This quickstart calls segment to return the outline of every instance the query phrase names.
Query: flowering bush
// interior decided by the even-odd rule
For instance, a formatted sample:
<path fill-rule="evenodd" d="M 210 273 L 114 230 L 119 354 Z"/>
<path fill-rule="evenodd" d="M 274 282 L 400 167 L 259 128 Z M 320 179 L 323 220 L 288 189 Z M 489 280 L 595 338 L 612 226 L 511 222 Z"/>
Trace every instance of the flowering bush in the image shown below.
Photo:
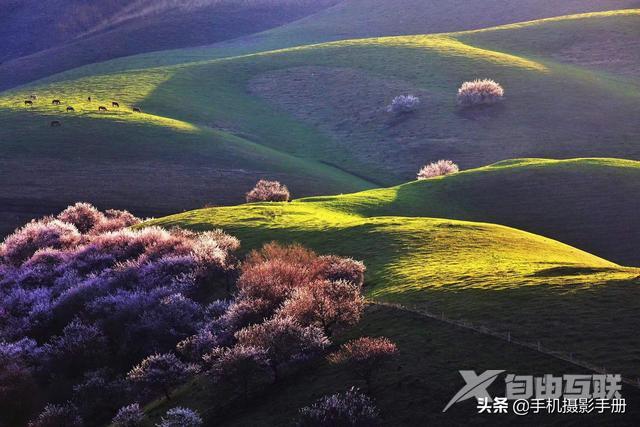
<path fill-rule="evenodd" d="M 444 176 L 452 174 L 459 172 L 459 168 L 458 165 L 449 160 L 440 160 L 438 161 L 427 165 L 420 169 L 417 176 L 418 180 L 422 180 L 440 176 Z"/>
<path fill-rule="evenodd" d="M 39 221 L 33 221 L 23 227 L 7 237 L 0 247 L 0 257 L 8 264 L 12 266 L 16 266 L 27 260 L 32 256 L 40 249 L 50 248 L 53 249 L 65 249 L 70 248 L 80 243 L 81 235 L 74 225 L 50 218 L 46 218 Z"/>
<path fill-rule="evenodd" d="M 354 260 L 350 258 L 345 258 L 332 255 L 322 256 L 319 259 L 320 265 L 319 269 L 320 269 L 319 275 L 325 279 L 333 281 L 339 281 L 341 280 L 350 282 L 360 287 L 364 284 L 364 276 L 366 268 L 363 262 Z"/>
<path fill-rule="evenodd" d="M 238 240 L 219 231 L 199 233 L 150 227 L 133 230 L 124 228 L 141 222 L 128 212 L 114 210 L 101 212 L 89 204 L 75 204 L 58 215 L 31 222 L 7 237 L 0 245 L 0 344 L 0 348 L 11 349 L 10 359 L 0 369 L 0 409 L 14 407 L 12 393 L 25 393 L 36 388 L 46 395 L 27 398 L 22 408 L 26 416 L 33 415 L 31 405 L 37 398 L 46 400 L 50 384 L 60 384 L 52 397 L 73 398 L 83 417 L 99 422 L 107 422 L 121 403 L 120 399 L 94 399 L 91 403 L 82 397 L 100 387 L 106 396 L 107 390 L 127 390 L 116 383 L 131 367 L 155 351 L 166 352 L 174 349 L 177 343 L 196 334 L 213 319 L 203 301 L 214 283 L 232 275 L 237 263 L 233 253 L 240 247 Z M 43 416 L 49 418 L 60 409 L 54 405 Z M 11 380 L 19 374 L 23 381 Z M 210 351 L 213 345 L 201 352 Z M 72 389 L 83 391 L 74 394 Z"/>
<path fill-rule="evenodd" d="M 395 114 L 402 114 L 412 112 L 416 110 L 419 106 L 421 102 L 419 97 L 412 95 L 401 95 L 395 97 L 392 101 L 390 105 L 387 106 L 387 112 Z"/>
<path fill-rule="evenodd" d="M 188 374 L 194 372 L 194 367 L 183 363 L 172 353 L 165 354 L 156 354 L 148 357 L 130 371 L 127 375 L 127 379 L 134 383 L 141 384 L 146 390 L 155 391 L 161 391 L 167 399 L 170 399 L 170 389 L 188 379 Z"/>
<path fill-rule="evenodd" d="M 265 349 L 268 359 L 268 363 L 273 372 L 274 381 L 278 381 L 279 368 L 291 362 L 305 359 L 327 346 L 329 342 L 321 329 L 311 326 L 304 327 L 291 318 L 279 317 L 243 329 L 236 333 L 237 344 L 245 346 Z"/>
<path fill-rule="evenodd" d="M 79 415 L 76 407 L 70 403 L 60 405 L 48 404 L 35 420 L 29 423 L 29 427 L 83 427 L 84 424 L 82 419 Z"/>
<path fill-rule="evenodd" d="M 114 418 L 113 418 L 111 423 L 116 427 L 140 427 L 144 418 L 144 414 L 140 407 L 138 403 L 134 403 L 127 406 L 121 407 Z"/>
<path fill-rule="evenodd" d="M 167 411 L 166 415 L 162 418 L 161 422 L 156 426 L 160 427 L 199 427 L 203 425 L 203 420 L 197 412 L 187 408 L 177 407 Z"/>
<path fill-rule="evenodd" d="M 205 362 L 211 365 L 210 374 L 218 381 L 227 381 L 235 384 L 241 388 L 243 397 L 246 401 L 249 390 L 253 383 L 259 381 L 260 378 L 265 376 L 269 361 L 267 351 L 263 348 L 253 347 L 241 345 L 235 345 L 234 347 L 228 348 L 224 348 L 218 347 L 204 357 Z"/>
<path fill-rule="evenodd" d="M 307 407 L 302 408 L 297 423 L 297 427 L 374 427 L 380 425 L 380 415 L 378 410 L 370 399 L 365 395 L 361 393 L 358 389 L 352 388 L 346 392 L 324 397 Z"/>
<path fill-rule="evenodd" d="M 90 205 L 78 203 L 54 217 L 31 222 L 6 238 L 0 245 L 0 422 L 19 426 L 43 409 L 41 402 L 70 400 L 69 405 L 48 405 L 33 422 L 34 426 L 79 424 L 82 417 L 96 424 L 106 423 L 120 407 L 122 424 L 137 419 L 135 406 L 121 407 L 134 399 L 153 399 L 161 392 L 169 399 L 172 389 L 204 366 L 220 382 L 235 384 L 246 397 L 258 380 L 276 378 L 281 368 L 317 355 L 330 343 L 326 335 L 357 322 L 362 308 L 361 290 L 365 268 L 361 262 L 334 256 L 321 256 L 301 246 L 270 244 L 250 254 L 242 265 L 233 254 L 239 249 L 239 241 L 219 230 L 201 233 L 155 227 L 125 228 L 141 221 L 125 211 L 99 211 Z M 237 281 L 234 299 L 211 302 L 213 285 Z M 7 418 L 6 411 L 22 414 L 16 418 Z M 186 413 L 177 411 L 176 419 Z"/>
<path fill-rule="evenodd" d="M 342 345 L 338 351 L 328 356 L 328 360 L 333 364 L 342 364 L 347 365 L 348 369 L 356 374 L 366 381 L 367 385 L 370 390 L 372 377 L 375 372 L 381 369 L 384 364 L 397 354 L 397 346 L 387 338 L 376 338 L 362 337 Z"/>
<path fill-rule="evenodd" d="M 246 200 L 248 203 L 259 202 L 264 202 L 268 201 L 273 202 L 287 202 L 290 198 L 290 193 L 286 186 L 277 181 L 260 180 L 252 190 L 246 194 Z"/>
<path fill-rule="evenodd" d="M 319 280 L 306 287 L 296 289 L 291 298 L 284 303 L 278 312 L 278 316 L 290 317 L 296 319 L 304 325 L 314 325 L 322 328 L 326 336 L 332 336 L 335 331 L 355 325 L 360 319 L 364 306 L 364 300 L 361 294 L 360 286 L 344 280 L 337 281 Z"/>
<path fill-rule="evenodd" d="M 457 100 L 458 104 L 464 107 L 467 107 L 479 105 L 490 105 L 502 101 L 504 98 L 504 90 L 501 85 L 494 81 L 489 79 L 476 79 L 476 80 L 463 83 L 458 91 Z"/>

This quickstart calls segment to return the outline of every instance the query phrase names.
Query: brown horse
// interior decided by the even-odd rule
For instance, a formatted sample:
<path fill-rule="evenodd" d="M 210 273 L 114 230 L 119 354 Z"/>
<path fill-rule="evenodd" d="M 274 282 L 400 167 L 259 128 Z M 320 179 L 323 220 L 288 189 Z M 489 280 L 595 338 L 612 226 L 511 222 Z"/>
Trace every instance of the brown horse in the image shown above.
<path fill-rule="evenodd" d="M 133 107 L 133 112 L 137 113 L 141 113 L 141 108 L 137 107 Z"/>
<path fill-rule="evenodd" d="M 104 112 L 108 111 L 106 107 L 102 106 L 99 106 L 98 111 L 106 111 Z"/>
<path fill-rule="evenodd" d="M 61 103 L 61 101 L 56 99 L 55 98 L 52 102 L 52 105 L 60 105 Z"/>
<path fill-rule="evenodd" d="M 50 126 L 53 127 L 61 127 L 62 125 L 63 124 L 59 121 L 51 121 Z"/>
<path fill-rule="evenodd" d="M 72 112 L 76 110 L 72 107 L 72 106 L 68 106 L 66 109 L 67 112 Z"/>
<path fill-rule="evenodd" d="M 33 106 L 33 102 L 29 100 L 25 100 L 24 102 L 25 106 Z"/>
<path fill-rule="evenodd" d="M 119 108 L 120 106 L 118 102 L 112 102 L 112 107 L 114 107 Z"/>

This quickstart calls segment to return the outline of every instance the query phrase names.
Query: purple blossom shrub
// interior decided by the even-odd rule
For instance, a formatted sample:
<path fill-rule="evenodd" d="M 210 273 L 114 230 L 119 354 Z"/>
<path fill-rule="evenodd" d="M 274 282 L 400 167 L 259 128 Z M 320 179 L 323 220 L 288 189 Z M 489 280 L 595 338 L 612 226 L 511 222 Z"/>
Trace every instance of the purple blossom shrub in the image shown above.
<path fill-rule="evenodd" d="M 284 368 L 318 355 L 330 344 L 327 336 L 335 328 L 350 326 L 359 319 L 362 303 L 361 291 L 365 269 L 361 262 L 333 256 L 320 256 L 302 246 L 269 244 L 251 253 L 241 265 L 235 256 L 240 241 L 218 230 L 201 233 L 152 227 L 128 229 L 140 221 L 124 211 L 101 212 L 88 204 L 75 204 L 56 217 L 33 221 L 6 238 L 0 245 L 0 363 L 0 422 L 20 425 L 30 417 L 35 425 L 52 425 L 58 420 L 72 426 L 80 417 L 98 424 L 107 423 L 126 402 L 171 395 L 171 389 L 204 367 L 219 382 L 229 382 L 248 396 L 253 387 L 278 374 Z M 210 302 L 218 285 L 221 292 L 233 280 L 237 285 L 232 300 Z M 6 418 L 3 408 L 26 419 Z M 68 405 L 50 404 L 43 409 L 42 402 L 58 402 L 70 400 Z M 18 407 L 13 396 L 28 396 Z"/>
<path fill-rule="evenodd" d="M 25 425 L 28 415 L 34 411 L 39 398 L 39 392 L 36 380 L 36 373 L 30 362 L 37 360 L 38 347 L 35 341 L 27 339 L 11 343 L 0 342 L 0 425 Z"/>
<path fill-rule="evenodd" d="M 127 379 L 133 383 L 141 385 L 145 391 L 156 392 L 162 392 L 167 399 L 171 398 L 170 393 L 171 389 L 181 383 L 186 381 L 191 373 L 195 373 L 194 366 L 185 364 L 178 359 L 173 353 L 166 353 L 164 354 L 155 354 L 148 357 L 130 371 L 127 375 Z"/>
<path fill-rule="evenodd" d="M 48 404 L 40 414 L 33 421 L 29 423 L 29 427 L 83 427 L 84 423 L 78 412 L 77 407 L 70 403 L 60 405 L 52 404 Z"/>
<path fill-rule="evenodd" d="M 187 408 L 177 407 L 167 411 L 165 416 L 162 417 L 161 422 L 156 426 L 161 427 L 199 427 L 203 425 L 203 421 L 198 412 Z"/>
<path fill-rule="evenodd" d="M 323 397 L 311 405 L 301 409 L 299 418 L 296 424 L 299 427 L 375 427 L 381 425 L 380 415 L 378 410 L 370 398 L 363 394 L 357 388 L 353 388 L 345 392 Z"/>
<path fill-rule="evenodd" d="M 120 408 L 114 418 L 112 419 L 111 424 L 116 427 L 140 427 L 144 418 L 144 414 L 140 407 L 138 403 L 134 403 Z"/>
<path fill-rule="evenodd" d="M 419 106 L 421 102 L 419 97 L 412 95 L 401 95 L 395 97 L 392 101 L 390 105 L 387 106 L 386 110 L 390 113 L 396 114 L 396 115 L 409 113 L 415 111 Z"/>
<path fill-rule="evenodd" d="M 26 390 L 34 385 L 57 401 L 67 398 L 82 399 L 81 395 L 73 392 L 73 388 L 92 390 L 100 384 L 110 387 L 137 363 L 154 353 L 162 353 L 173 350 L 177 343 L 196 334 L 212 320 L 204 304 L 213 288 L 232 274 L 237 264 L 234 253 L 239 247 L 239 241 L 219 230 L 202 233 L 149 227 L 132 230 L 126 227 L 139 224 L 140 220 L 128 212 L 112 210 L 101 212 L 89 204 L 80 203 L 66 209 L 57 216 L 34 221 L 15 231 L 0 244 L 0 344 L 0 357 L 7 358 L 8 349 L 30 346 L 29 350 L 11 351 L 10 359 L 0 370 L 0 408 L 12 407 L 11 394 L 1 390 Z M 93 420 L 108 421 L 103 414 L 112 417 L 117 408 L 90 408 L 82 402 L 82 415 Z M 53 405 L 42 416 L 44 421 L 61 408 Z M 25 382 L 7 384 L 19 374 Z M 216 340 L 203 354 L 220 344 Z M 104 372 L 89 379 L 90 372 Z M 32 417 L 33 411 L 22 412 Z"/>

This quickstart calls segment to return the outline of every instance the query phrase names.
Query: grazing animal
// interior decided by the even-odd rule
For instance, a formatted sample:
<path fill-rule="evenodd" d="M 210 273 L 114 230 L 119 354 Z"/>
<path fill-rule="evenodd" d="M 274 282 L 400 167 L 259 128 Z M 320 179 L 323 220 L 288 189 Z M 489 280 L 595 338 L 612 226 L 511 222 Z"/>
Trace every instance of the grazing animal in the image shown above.
<path fill-rule="evenodd" d="M 31 94 L 30 97 L 30 99 L 35 100 L 37 100 L 38 99 L 37 95 L 33 94 Z"/>
<path fill-rule="evenodd" d="M 59 121 L 51 121 L 50 126 L 53 127 L 61 127 L 62 125 L 63 124 Z"/>
<path fill-rule="evenodd" d="M 116 107 L 118 108 L 120 107 L 118 102 L 112 102 L 112 107 Z"/>
<path fill-rule="evenodd" d="M 29 100 L 25 100 L 24 103 L 24 104 L 28 106 L 32 106 L 33 104 L 33 102 Z"/>
<path fill-rule="evenodd" d="M 86 99 L 90 102 L 92 101 L 92 97 L 90 96 Z"/>
<path fill-rule="evenodd" d="M 75 110 L 72 106 L 68 106 L 66 109 L 67 112 L 75 111 Z"/>
<path fill-rule="evenodd" d="M 138 107 L 133 107 L 133 112 L 141 113 L 141 109 Z"/>
<path fill-rule="evenodd" d="M 61 101 L 59 100 L 53 100 L 52 103 L 54 105 L 60 105 L 61 103 Z"/>
<path fill-rule="evenodd" d="M 103 106 L 99 106 L 98 111 L 107 111 L 107 108 Z"/>

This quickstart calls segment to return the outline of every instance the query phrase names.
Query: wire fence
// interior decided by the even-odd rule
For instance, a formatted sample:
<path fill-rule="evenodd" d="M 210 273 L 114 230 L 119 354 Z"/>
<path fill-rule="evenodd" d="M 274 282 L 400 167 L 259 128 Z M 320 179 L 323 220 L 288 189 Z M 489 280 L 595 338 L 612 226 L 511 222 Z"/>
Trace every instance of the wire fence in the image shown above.
<path fill-rule="evenodd" d="M 584 368 L 596 373 L 603 374 L 612 373 L 612 370 L 588 362 L 574 357 L 574 353 L 555 350 L 549 348 L 542 345 L 542 341 L 531 342 L 518 339 L 509 331 L 505 332 L 491 329 L 483 325 L 478 325 L 466 320 L 448 318 L 443 311 L 437 314 L 422 308 L 408 307 L 397 303 L 375 302 L 374 304 L 393 308 L 414 313 L 426 317 L 452 325 L 494 337 L 502 340 L 514 345 L 527 348 L 540 353 L 572 364 L 579 367 Z M 632 378 L 621 376 L 622 382 L 633 387 L 640 389 L 640 378 Z"/>

